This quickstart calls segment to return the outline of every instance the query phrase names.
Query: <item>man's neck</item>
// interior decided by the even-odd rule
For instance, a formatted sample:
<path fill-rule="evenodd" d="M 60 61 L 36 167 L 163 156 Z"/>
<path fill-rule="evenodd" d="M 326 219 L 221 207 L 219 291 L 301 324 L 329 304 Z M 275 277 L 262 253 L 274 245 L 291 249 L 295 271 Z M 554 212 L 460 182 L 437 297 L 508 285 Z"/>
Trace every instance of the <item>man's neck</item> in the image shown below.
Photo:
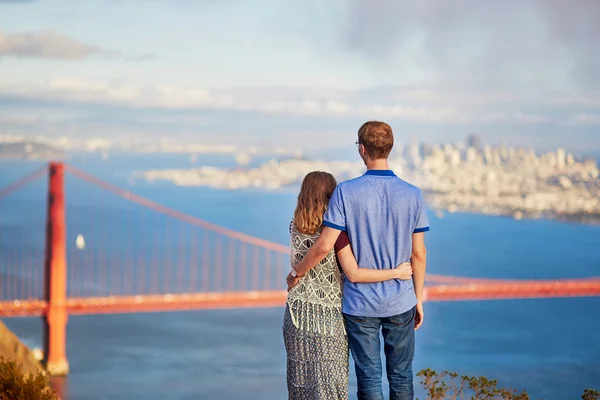
<path fill-rule="evenodd" d="M 379 159 L 375 160 L 370 160 L 366 162 L 367 170 L 389 170 L 389 166 L 387 160 L 388 159 Z"/>

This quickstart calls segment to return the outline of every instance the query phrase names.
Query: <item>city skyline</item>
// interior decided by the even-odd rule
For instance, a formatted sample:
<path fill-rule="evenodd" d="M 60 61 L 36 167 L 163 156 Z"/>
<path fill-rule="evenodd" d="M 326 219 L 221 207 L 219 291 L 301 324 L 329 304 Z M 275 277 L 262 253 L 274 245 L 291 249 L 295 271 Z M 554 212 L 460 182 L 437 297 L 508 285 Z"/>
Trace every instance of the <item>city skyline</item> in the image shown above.
<path fill-rule="evenodd" d="M 0 133 L 0 158 L 5 157 L 10 153 L 12 157 L 38 157 L 47 158 L 49 154 L 61 155 L 81 153 L 101 153 L 103 158 L 108 159 L 111 152 L 169 154 L 189 155 L 192 159 L 203 154 L 221 155 L 228 154 L 245 159 L 259 156 L 303 158 L 318 160 L 357 161 L 357 145 L 340 144 L 336 147 L 307 151 L 293 146 L 245 144 L 239 144 L 224 141 L 220 143 L 207 143 L 189 138 L 184 139 L 163 137 L 157 138 L 145 138 L 69 137 L 63 136 L 54 138 L 41 136 L 30 137 L 18 135 Z M 485 143 L 478 134 L 470 133 L 461 140 L 434 143 L 418 139 L 413 139 L 407 142 L 395 142 L 389 159 L 410 159 L 417 153 L 426 153 L 435 149 L 457 148 L 465 154 L 471 147 L 478 152 L 495 151 L 525 152 L 539 156 L 550 153 L 563 152 L 578 161 L 587 161 L 598 163 L 600 154 L 593 151 L 573 152 L 566 146 L 549 147 L 545 149 L 514 146 L 507 142 L 497 143 Z"/>
<path fill-rule="evenodd" d="M 468 132 L 477 132 L 485 143 L 506 143 L 515 147 L 533 147 L 542 151 L 560 146 L 576 153 L 600 153 L 600 88 L 593 71 L 600 69 L 600 53 L 595 38 L 600 37 L 600 29 L 594 21 L 600 6 L 592 1 L 548 1 L 487 3 L 460 1 L 453 3 L 380 1 L 288 2 L 265 1 L 258 5 L 229 1 L 170 1 L 100 0 L 89 2 L 0 0 L 0 132 L 27 136 L 86 137 L 161 136 L 192 137 L 211 143 L 231 142 L 296 146 L 308 150 L 338 146 L 349 139 L 364 120 L 379 119 L 391 122 L 399 142 L 407 143 L 413 139 L 437 143 L 462 141 Z"/>

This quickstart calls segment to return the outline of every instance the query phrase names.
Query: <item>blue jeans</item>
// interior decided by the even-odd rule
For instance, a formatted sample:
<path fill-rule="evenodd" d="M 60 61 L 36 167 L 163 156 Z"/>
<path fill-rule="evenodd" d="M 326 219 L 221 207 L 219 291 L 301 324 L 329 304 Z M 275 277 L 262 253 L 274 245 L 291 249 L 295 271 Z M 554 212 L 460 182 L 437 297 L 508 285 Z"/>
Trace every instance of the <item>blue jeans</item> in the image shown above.
<path fill-rule="evenodd" d="M 382 383 L 382 372 L 380 334 L 381 329 L 384 341 L 384 350 L 386 361 L 386 369 L 390 390 L 390 400 L 414 399 L 412 362 L 414 357 L 415 338 L 414 333 L 414 323 L 416 308 L 401 314 L 385 318 L 361 317 L 344 314 L 349 344 L 355 364 L 358 387 L 358 400 L 383 400 Z"/>

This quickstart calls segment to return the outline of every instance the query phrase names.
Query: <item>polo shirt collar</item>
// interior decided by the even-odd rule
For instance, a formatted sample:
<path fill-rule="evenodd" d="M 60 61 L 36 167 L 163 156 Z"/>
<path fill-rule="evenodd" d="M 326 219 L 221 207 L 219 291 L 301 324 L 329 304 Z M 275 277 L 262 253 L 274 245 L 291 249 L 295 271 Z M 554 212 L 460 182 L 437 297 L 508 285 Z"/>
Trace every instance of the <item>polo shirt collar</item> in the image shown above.
<path fill-rule="evenodd" d="M 364 175 L 383 176 L 396 176 L 394 172 L 391 170 L 367 170 L 365 174 Z"/>

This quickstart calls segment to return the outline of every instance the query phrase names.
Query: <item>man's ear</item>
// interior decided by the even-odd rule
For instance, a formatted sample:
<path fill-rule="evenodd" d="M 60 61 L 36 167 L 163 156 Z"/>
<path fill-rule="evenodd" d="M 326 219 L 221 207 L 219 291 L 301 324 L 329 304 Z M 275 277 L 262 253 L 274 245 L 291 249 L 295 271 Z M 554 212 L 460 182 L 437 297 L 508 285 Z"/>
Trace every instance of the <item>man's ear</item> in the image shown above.
<path fill-rule="evenodd" d="M 360 155 L 364 157 L 367 156 L 366 150 L 364 145 L 360 143 L 359 148 Z"/>

